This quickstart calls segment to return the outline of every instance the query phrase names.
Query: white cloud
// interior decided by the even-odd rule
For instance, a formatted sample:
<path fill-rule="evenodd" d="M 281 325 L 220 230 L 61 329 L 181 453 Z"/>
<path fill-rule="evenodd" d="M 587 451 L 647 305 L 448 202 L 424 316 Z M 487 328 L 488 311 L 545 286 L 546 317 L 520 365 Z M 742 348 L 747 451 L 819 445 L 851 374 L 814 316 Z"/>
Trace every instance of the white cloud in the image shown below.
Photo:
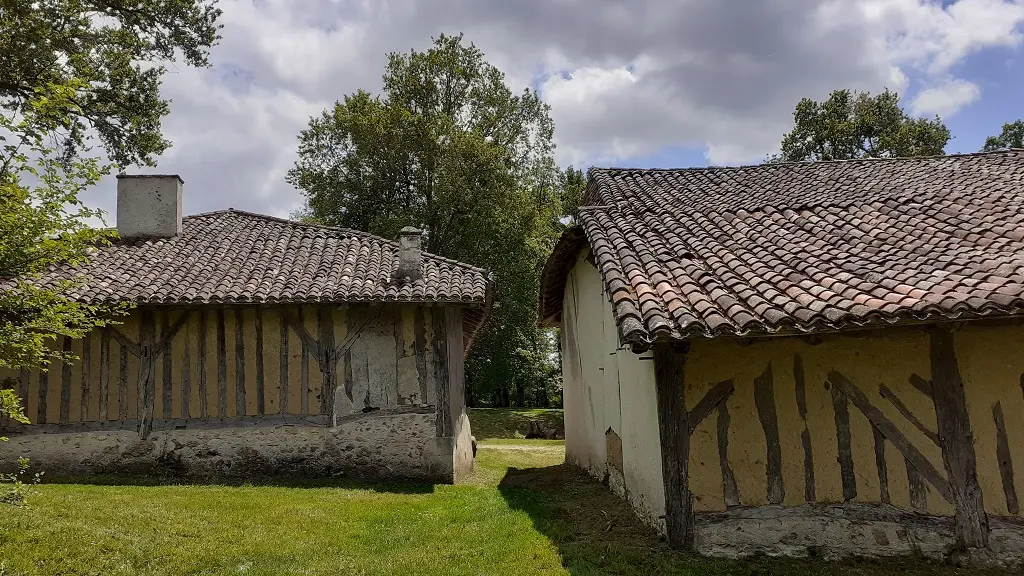
<path fill-rule="evenodd" d="M 914 115 L 923 116 L 939 115 L 941 117 L 948 117 L 963 107 L 974 102 L 981 97 L 981 88 L 975 84 L 961 79 L 951 79 L 924 89 L 918 92 L 911 103 L 911 111 Z"/>
<path fill-rule="evenodd" d="M 988 47 L 1015 47 L 1023 40 L 1020 27 L 1024 20 L 1024 3 L 1017 0 L 960 0 L 945 6 L 939 2 L 924 0 L 863 0 L 859 6 L 867 21 L 884 33 L 886 49 L 893 60 L 922 67 L 931 73 L 943 73 L 972 53 Z"/>
<path fill-rule="evenodd" d="M 158 172 L 179 172 L 185 180 L 186 213 L 233 207 L 283 215 L 297 207 L 302 197 L 283 180 L 296 155 L 297 135 L 311 117 L 356 88 L 378 91 L 388 52 L 428 48 L 431 35 L 463 32 L 503 71 L 514 90 L 538 83 L 555 119 L 559 161 L 576 163 L 628 164 L 631 158 L 679 146 L 703 148 L 715 164 L 757 162 L 778 145 L 780 135 L 790 126 L 793 106 L 802 97 L 822 98 L 839 86 L 874 91 L 886 86 L 905 91 L 911 75 L 927 88 L 912 99 L 914 110 L 952 112 L 980 97 L 977 86 L 957 76 L 957 64 L 982 49 L 1019 46 L 1024 18 L 1024 0 L 960 0 L 946 6 L 932 0 L 767 0 L 741 3 L 712 0 L 516 0 L 303 0 L 223 0 L 223 42 L 212 51 L 213 70 L 173 69 L 164 82 L 164 93 L 174 101 L 164 127 L 175 146 L 159 160 Z M 115 184 L 111 178 L 88 197 L 98 206 L 113 209 Z"/>

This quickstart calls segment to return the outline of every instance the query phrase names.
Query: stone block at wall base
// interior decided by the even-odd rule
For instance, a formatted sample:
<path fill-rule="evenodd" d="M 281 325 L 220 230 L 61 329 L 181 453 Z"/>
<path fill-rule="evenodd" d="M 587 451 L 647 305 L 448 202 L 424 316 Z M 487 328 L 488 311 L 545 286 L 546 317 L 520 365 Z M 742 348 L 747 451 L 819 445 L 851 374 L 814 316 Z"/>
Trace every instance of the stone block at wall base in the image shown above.
<path fill-rule="evenodd" d="M 877 558 L 917 555 L 936 560 L 954 560 L 973 565 L 1016 565 L 1024 562 L 1024 524 L 1018 520 L 990 517 L 990 549 L 974 550 L 968 554 L 955 549 L 953 519 L 905 512 L 889 505 L 846 503 L 833 505 L 806 505 L 790 507 L 770 506 L 755 508 L 738 508 L 724 512 L 696 513 L 695 549 L 699 554 L 712 557 L 739 558 L 756 555 L 803 557 L 812 555 L 834 560 L 850 557 Z"/>
<path fill-rule="evenodd" d="M 471 430 L 470 420 L 466 413 L 462 413 L 456 418 L 455 427 L 455 435 L 452 439 L 451 451 L 453 459 L 452 482 L 457 483 L 471 476 L 474 470 L 475 456 L 474 441 Z"/>
<path fill-rule="evenodd" d="M 144 439 L 133 429 L 109 429 L 13 434 L 0 452 L 0 469 L 11 469 L 20 457 L 29 457 L 33 469 L 52 475 L 119 474 L 182 477 L 338 476 L 371 479 L 407 479 L 443 483 L 453 483 L 453 438 L 436 438 L 435 416 L 432 412 L 366 417 L 331 428 L 299 419 L 234 422 L 228 421 L 186 421 L 182 427 L 155 429 Z"/>

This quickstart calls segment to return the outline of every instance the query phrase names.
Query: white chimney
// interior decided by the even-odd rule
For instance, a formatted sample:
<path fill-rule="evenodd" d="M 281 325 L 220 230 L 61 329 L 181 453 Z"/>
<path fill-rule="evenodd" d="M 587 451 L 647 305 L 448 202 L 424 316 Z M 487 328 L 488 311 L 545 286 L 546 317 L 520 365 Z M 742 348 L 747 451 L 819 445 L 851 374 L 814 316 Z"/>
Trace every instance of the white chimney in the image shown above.
<path fill-rule="evenodd" d="M 163 238 L 176 236 L 182 234 L 182 194 L 183 180 L 177 175 L 132 175 L 118 174 L 117 179 L 117 232 L 121 238 Z"/>
<path fill-rule="evenodd" d="M 407 279 L 414 282 L 422 277 L 421 262 L 421 251 L 422 231 L 413 227 L 405 227 L 400 231 L 399 238 L 399 263 L 395 275 L 400 280 Z"/>

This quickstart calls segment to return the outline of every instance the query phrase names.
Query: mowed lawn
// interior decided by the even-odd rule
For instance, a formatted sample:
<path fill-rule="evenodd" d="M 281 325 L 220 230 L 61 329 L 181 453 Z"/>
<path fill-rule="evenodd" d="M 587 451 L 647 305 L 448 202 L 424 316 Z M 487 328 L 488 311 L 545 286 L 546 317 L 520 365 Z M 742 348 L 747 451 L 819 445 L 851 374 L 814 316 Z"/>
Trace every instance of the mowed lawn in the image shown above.
<path fill-rule="evenodd" d="M 280 486 L 167 485 L 163 486 L 59 484 L 40 485 L 27 508 L 0 507 L 0 561 L 6 565 L 2 575 L 155 575 L 188 574 L 202 575 L 483 574 L 563 573 L 556 546 L 533 526 L 530 514 L 509 504 L 497 486 L 508 466 L 553 466 L 563 461 L 563 447 L 541 442 L 516 451 L 503 444 L 494 449 L 484 446 L 478 456 L 475 484 L 455 486 L 405 484 L 363 485 L 342 481 Z"/>
<path fill-rule="evenodd" d="M 525 409 L 503 408 L 472 408 L 470 415 L 473 435 L 479 440 L 524 438 L 530 430 L 532 424 L 536 422 L 542 424 L 547 428 L 562 431 L 564 427 L 563 411 L 559 409 Z"/>
<path fill-rule="evenodd" d="M 743 561 L 712 561 L 670 551 L 653 532 L 637 522 L 623 502 L 608 493 L 602 485 L 563 463 L 564 451 L 561 441 L 501 439 L 481 443 L 473 482 L 457 486 L 393 484 L 362 485 L 348 481 L 327 481 L 288 485 L 143 485 L 145 481 L 117 485 L 49 484 L 38 487 L 27 508 L 0 507 L 0 575 L 385 575 L 619 574 L 648 576 L 658 574 L 716 575 L 939 575 L 1001 573 L 970 571 L 921 562 L 828 564 L 823 562 L 762 559 Z"/>

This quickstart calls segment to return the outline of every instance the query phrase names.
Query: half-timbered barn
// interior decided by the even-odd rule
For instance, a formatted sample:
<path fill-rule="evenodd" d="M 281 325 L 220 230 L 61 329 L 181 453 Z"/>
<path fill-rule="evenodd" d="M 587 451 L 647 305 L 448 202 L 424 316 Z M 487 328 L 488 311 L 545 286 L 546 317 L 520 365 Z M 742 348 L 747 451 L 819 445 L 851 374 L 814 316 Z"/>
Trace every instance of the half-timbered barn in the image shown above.
<path fill-rule="evenodd" d="M 121 238 L 97 250 L 86 265 L 53 269 L 32 282 L 52 286 L 62 280 L 80 278 L 71 295 L 88 303 L 132 302 L 134 309 L 119 323 L 95 331 L 82 340 L 64 339 L 55 344 L 79 360 L 52 363 L 47 370 L 0 374 L 0 381 L 20 391 L 31 425 L 5 424 L 3 431 L 11 439 L 0 451 L 5 464 L 24 455 L 38 468 L 53 473 L 119 472 L 200 475 L 267 474 L 329 474 L 454 482 L 471 470 L 473 455 L 464 399 L 463 360 L 489 305 L 489 280 L 484 270 L 420 251 L 420 232 L 406 228 L 397 242 L 350 230 L 308 224 L 232 210 L 181 217 L 182 181 L 176 176 L 121 176 L 118 180 L 117 229 Z"/>
<path fill-rule="evenodd" d="M 1024 160 L 1024 149 L 983 154 L 673 170 L 593 169 L 577 224 L 562 237 L 544 271 L 541 305 L 545 325 L 561 326 L 567 458 L 602 478 L 674 544 L 712 555 L 781 554 L 945 556 L 957 552 L 1010 563 L 1024 559 L 1024 420 Z"/>

